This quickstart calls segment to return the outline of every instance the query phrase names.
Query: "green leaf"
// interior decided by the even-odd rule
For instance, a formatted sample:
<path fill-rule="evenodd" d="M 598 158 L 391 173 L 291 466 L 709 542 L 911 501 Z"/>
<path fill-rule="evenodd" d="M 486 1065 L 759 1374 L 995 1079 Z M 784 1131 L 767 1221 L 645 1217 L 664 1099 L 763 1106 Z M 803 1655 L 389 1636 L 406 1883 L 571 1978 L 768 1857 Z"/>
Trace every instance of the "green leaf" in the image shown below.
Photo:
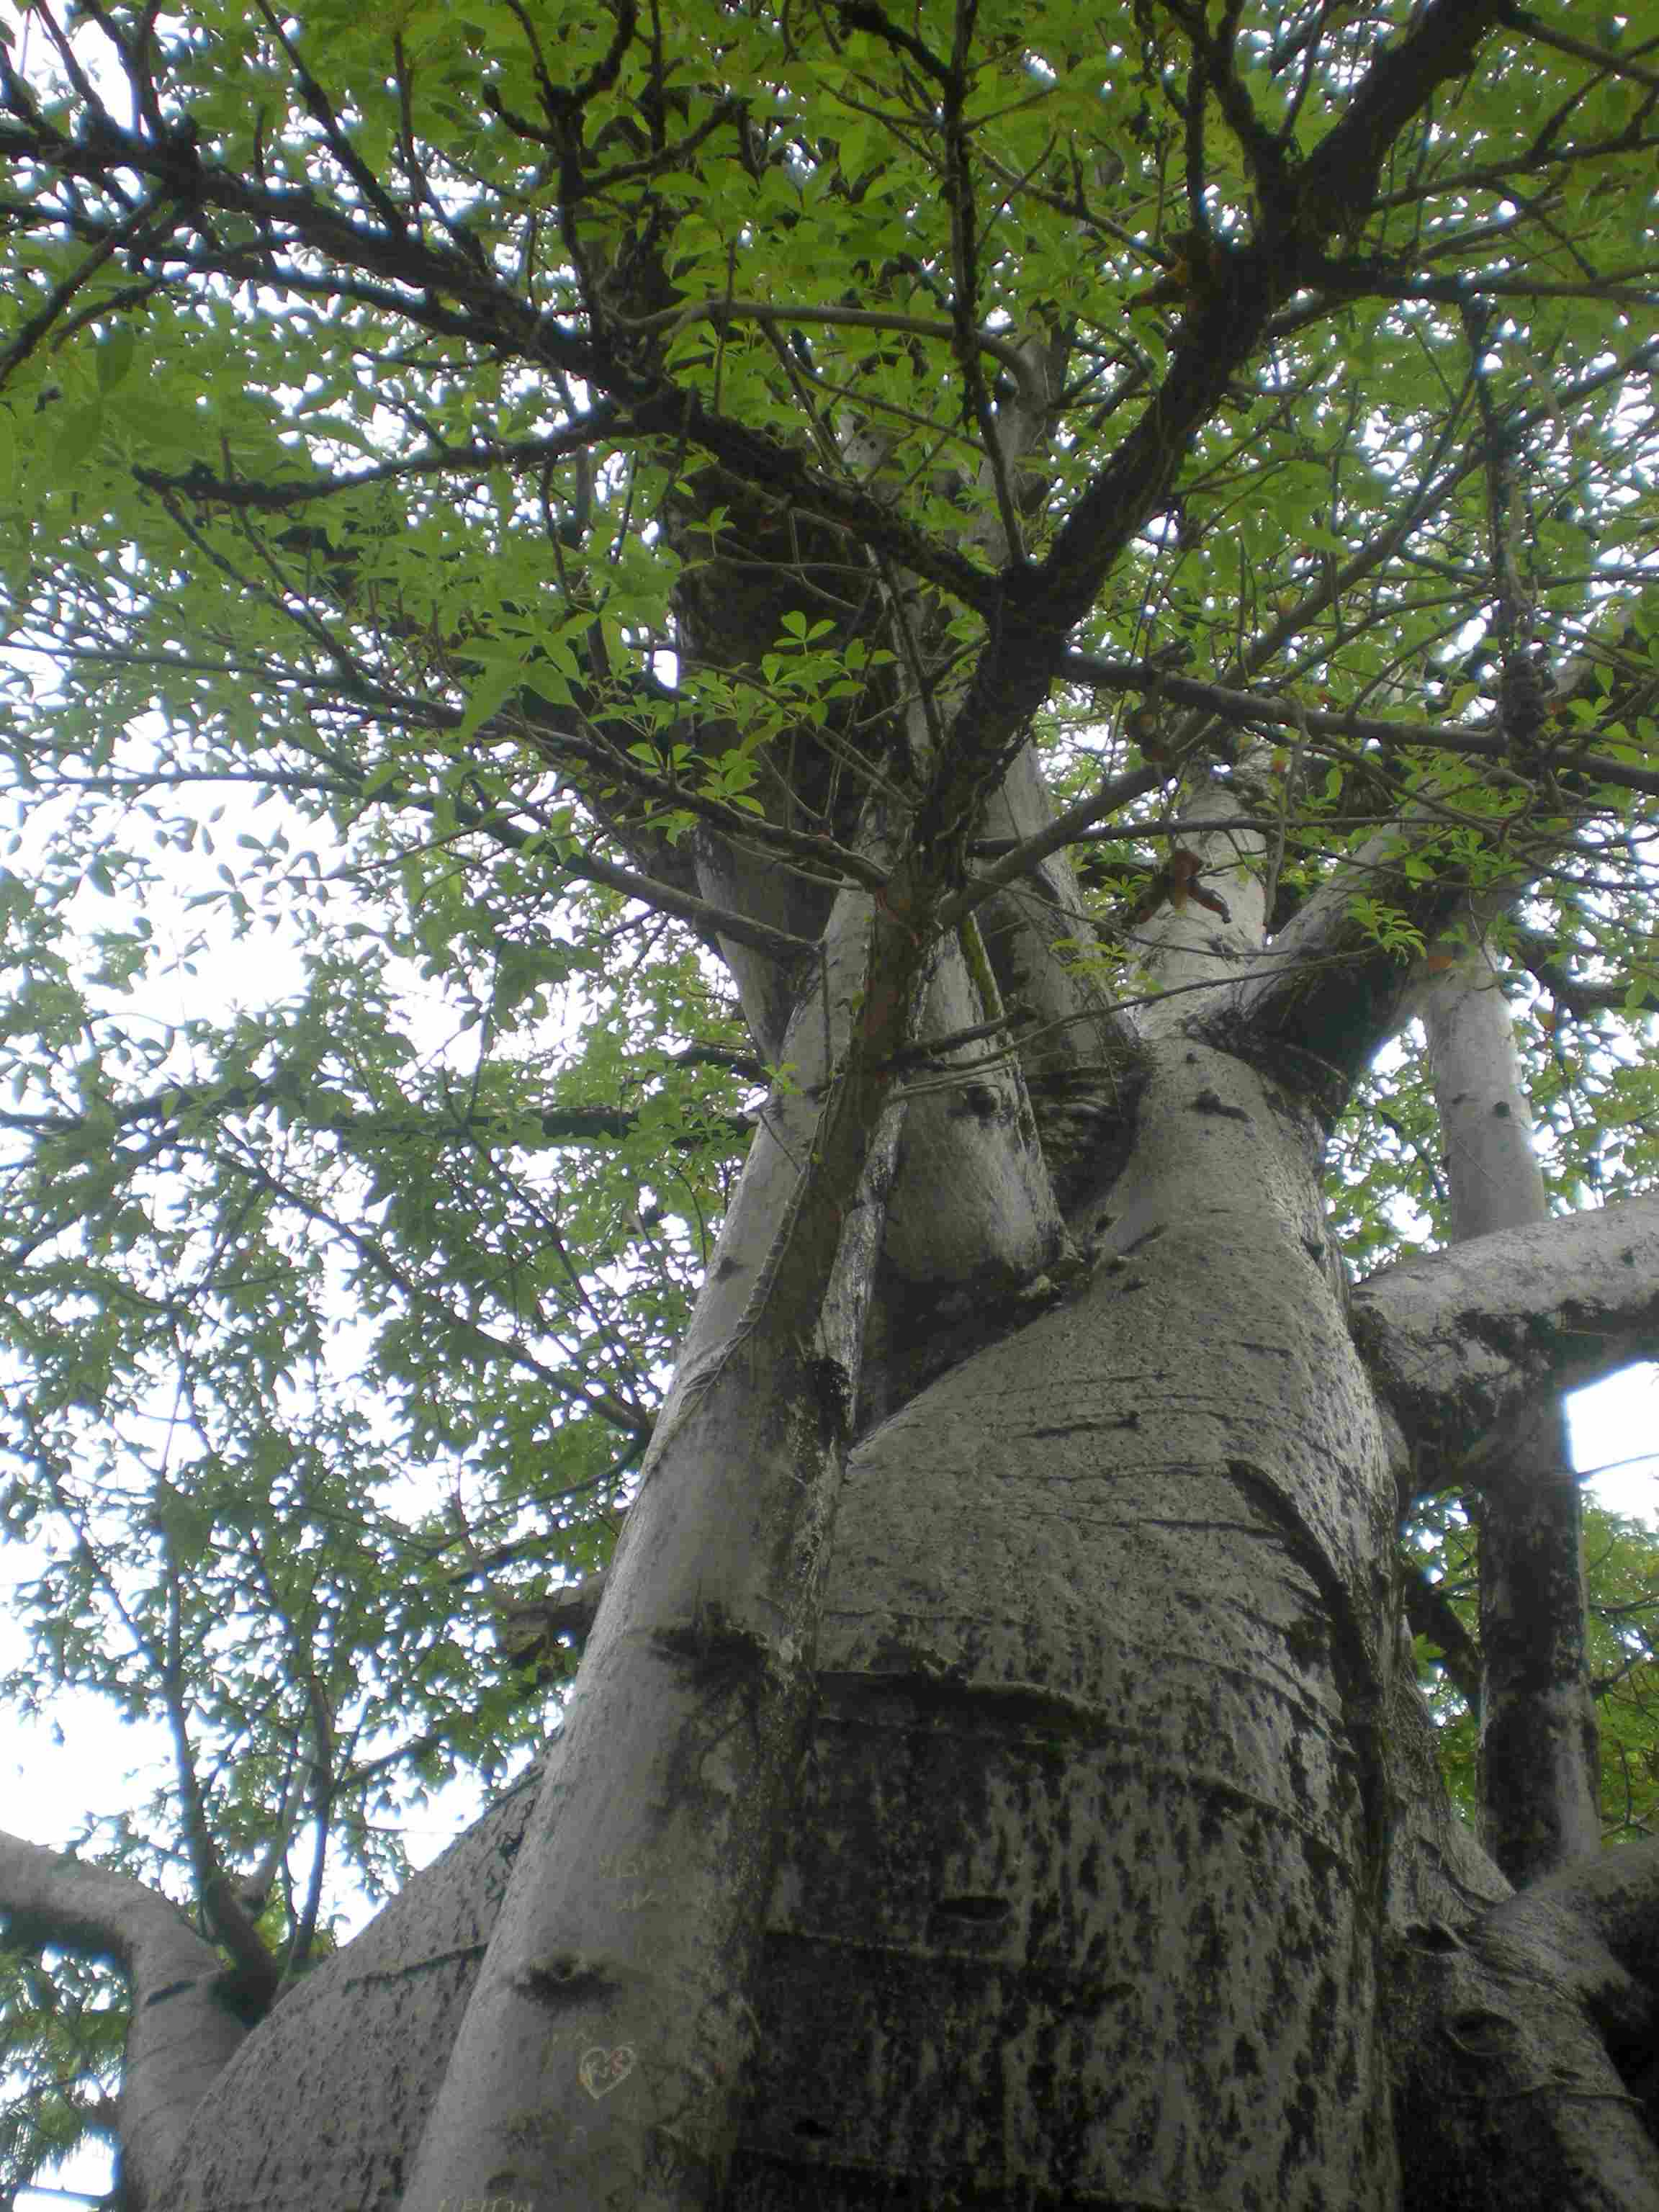
<path fill-rule="evenodd" d="M 136 354 L 136 335 L 130 322 L 116 322 L 94 349 L 96 379 L 100 393 L 106 395 L 119 387 L 128 378 Z"/>
<path fill-rule="evenodd" d="M 54 472 L 65 478 L 79 471 L 95 453 L 102 436 L 104 423 L 102 400 L 85 404 L 72 410 L 59 428 L 53 449 Z"/>

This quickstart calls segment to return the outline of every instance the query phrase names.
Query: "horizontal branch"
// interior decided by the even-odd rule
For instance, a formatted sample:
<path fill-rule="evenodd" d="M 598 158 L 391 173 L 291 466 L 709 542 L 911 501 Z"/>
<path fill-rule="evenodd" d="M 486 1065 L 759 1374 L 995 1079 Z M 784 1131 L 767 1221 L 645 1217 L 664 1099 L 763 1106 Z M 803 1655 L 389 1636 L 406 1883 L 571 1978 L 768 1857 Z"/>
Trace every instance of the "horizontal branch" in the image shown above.
<path fill-rule="evenodd" d="M 1351 1320 L 1357 1343 L 1376 1385 L 1393 1406 L 1413 1445 L 1466 1462 L 1478 1476 L 1481 1446 L 1504 1422 L 1553 1394 L 1600 1379 L 1637 1360 L 1659 1356 L 1659 1196 L 1648 1196 L 1473 1239 L 1431 1256 L 1406 1261 L 1369 1279 L 1354 1291 Z"/>
<path fill-rule="evenodd" d="M 197 471 L 174 477 L 137 465 L 132 471 L 135 479 L 147 489 L 246 512 L 281 512 L 416 476 L 447 472 L 474 474 L 498 468 L 538 468 L 590 449 L 597 441 L 616 442 L 626 431 L 614 406 L 607 400 L 549 437 L 518 441 L 476 440 L 463 447 L 434 446 L 361 471 L 281 481 L 216 478 Z"/>
<path fill-rule="evenodd" d="M 1176 839 L 1214 835 L 1224 831 L 1261 832 L 1279 820 L 1277 813 L 1258 811 L 1230 816 L 1159 818 L 1112 823 L 1106 827 L 1085 829 L 1066 841 L 1073 847 L 1097 848 L 1159 839 Z M 1291 814 L 1291 828 L 1308 833 L 1358 828 L 1375 829 L 1385 826 L 1395 818 L 1393 813 Z M 976 839 L 969 849 L 971 857 L 1001 858 L 1025 849 L 1024 841 L 1007 837 Z M 1111 865 L 1109 854 L 1100 865 Z"/>
<path fill-rule="evenodd" d="M 638 333 L 678 330 L 702 319 L 721 325 L 729 320 L 750 320 L 763 324 L 827 325 L 934 337 L 951 346 L 957 341 L 957 325 L 945 319 L 878 309 L 836 306 L 806 306 L 718 296 L 665 309 L 623 326 Z M 983 329 L 975 329 L 974 338 L 980 349 L 1003 365 L 1018 380 L 1028 402 L 1037 408 L 1047 404 L 1043 394 L 1030 388 L 1031 365 L 1016 344 Z"/>
<path fill-rule="evenodd" d="M 525 700 L 485 720 L 481 738 L 520 746 L 527 737 L 544 759 L 580 793 L 571 767 L 592 769 L 630 793 L 707 823 L 734 843 L 783 855 L 782 865 L 805 862 L 830 889 L 843 876 L 879 891 L 883 872 L 831 838 L 795 830 L 680 784 L 668 773 L 653 773 L 599 736 L 557 726 L 545 702 Z M 32 793 L 68 791 L 107 793 L 217 781 L 246 782 L 276 789 L 325 793 L 390 807 L 406 806 L 432 817 L 447 807 L 459 830 L 489 836 L 517 852 L 544 833 L 519 826 L 509 806 L 489 811 L 393 778 L 368 790 L 369 770 L 347 769 L 337 754 L 321 755 L 331 771 L 238 770 L 214 766 L 108 775 L 28 775 L 25 787 Z M 682 887 L 569 848 L 562 834 L 550 863 L 572 879 L 595 883 L 685 922 L 708 938 L 725 937 L 786 965 L 817 953 L 814 943 L 702 898 Z M 309 679 L 294 672 L 162 655 L 137 656 L 59 647 L 54 641 L 49 650 L 67 659 L 101 665 L 141 665 L 285 684 L 301 693 L 325 690 L 351 703 L 423 728 L 448 732 L 465 722 L 465 710 L 410 699 L 339 678 Z M 676 694 L 641 674 L 635 688 L 654 705 L 673 704 Z M 219 485 L 204 481 L 199 495 L 218 497 Z M 578 703 L 571 711 L 592 732 Z M 526 664 L 526 686 L 534 682 L 534 666 Z"/>
<path fill-rule="evenodd" d="M 1553 995 L 1562 1012 L 1573 1020 L 1588 1020 L 1601 1012 L 1626 1013 L 1659 1010 L 1659 980 L 1623 971 L 1607 981 L 1589 981 L 1576 975 L 1569 964 L 1570 947 L 1565 957 L 1555 939 L 1536 932 L 1522 930 L 1516 933 L 1515 949 L 1522 966 Z"/>
<path fill-rule="evenodd" d="M 550 1656 L 550 1649 L 560 1636 L 568 1636 L 578 1652 L 585 1646 L 609 1583 L 609 1568 L 597 1571 L 582 1580 L 556 1589 L 544 1596 L 505 1604 L 501 1619 L 507 1648 L 515 1665 L 528 1668 Z"/>
<path fill-rule="evenodd" d="M 1530 151 L 1512 159 L 1442 172 L 1412 185 L 1378 196 L 1373 203 L 1373 213 L 1380 215 L 1404 207 L 1413 207 L 1437 198 L 1455 202 L 1469 194 L 1483 191 L 1506 197 L 1515 179 L 1540 170 L 1603 162 L 1621 155 L 1659 152 L 1659 134 L 1632 129 L 1595 141 L 1534 146 Z"/>
<path fill-rule="evenodd" d="M 113 1128 L 178 1125 L 187 1116 L 215 1120 L 279 1103 L 300 1123 L 363 1144 L 418 1142 L 428 1147 L 464 1144 L 488 1147 L 618 1142 L 633 1133 L 640 1123 L 636 1110 L 595 1108 L 550 1109 L 519 1114 L 476 1109 L 452 1116 L 439 1113 L 414 1116 L 362 1112 L 339 1104 L 327 1091 L 307 1091 L 278 1078 L 268 1081 L 176 1086 L 130 1102 L 113 1111 Z M 0 1127 L 45 1139 L 71 1139 L 88 1133 L 88 1118 L 76 1113 L 0 1111 Z M 752 1122 L 745 1115 L 720 1115 L 678 1142 L 698 1143 L 711 1125 L 743 1139 L 752 1134 Z M 744 1072 L 752 1082 L 766 1079 L 760 1062 L 744 1062 Z M 100 1115 L 97 1128 L 107 1137 L 112 1117 Z"/>
<path fill-rule="evenodd" d="M 817 957 L 816 944 L 664 882 L 587 854 L 559 855 L 553 865 L 568 879 L 595 884 L 684 922 L 710 938 L 726 937 L 784 965 Z M 210 782 L 246 782 L 270 789 L 331 793 L 364 802 L 367 776 L 351 778 L 295 771 L 206 769 L 200 771 L 161 771 L 112 776 L 42 776 L 31 779 L 30 789 L 38 793 L 71 791 L 106 794 Z M 493 813 L 450 802 L 458 830 L 493 837 L 512 848 L 523 848 L 537 833 L 519 829 L 507 812 Z M 389 806 L 405 805 L 431 816 L 438 811 L 438 799 L 400 782 L 380 784 L 371 797 Z M 0 1114 L 0 1127 L 32 1127 L 39 1117 Z M 771 825 L 739 816 L 738 821 L 758 837 L 771 834 Z M 708 810 L 699 794 L 685 796 L 685 811 L 699 814 Z M 601 1136 L 620 1133 L 598 1128 L 589 1133 Z M 721 809 L 721 827 L 732 810 Z"/>
<path fill-rule="evenodd" d="M 1265 725 L 1310 734 L 1504 760 L 1510 748 L 1498 723 L 1477 726 L 1412 721 L 1311 708 L 1283 694 L 1234 691 L 1205 681 L 1157 669 L 1144 662 L 1116 663 L 1084 653 L 1067 653 L 1060 663 L 1060 674 L 1066 680 L 1114 692 L 1145 692 L 1155 686 L 1161 696 L 1176 704 L 1199 709 L 1232 725 Z M 1571 744 L 1560 747 L 1558 765 L 1601 784 L 1659 796 L 1659 771 L 1641 769 L 1605 756 L 1588 753 Z"/>

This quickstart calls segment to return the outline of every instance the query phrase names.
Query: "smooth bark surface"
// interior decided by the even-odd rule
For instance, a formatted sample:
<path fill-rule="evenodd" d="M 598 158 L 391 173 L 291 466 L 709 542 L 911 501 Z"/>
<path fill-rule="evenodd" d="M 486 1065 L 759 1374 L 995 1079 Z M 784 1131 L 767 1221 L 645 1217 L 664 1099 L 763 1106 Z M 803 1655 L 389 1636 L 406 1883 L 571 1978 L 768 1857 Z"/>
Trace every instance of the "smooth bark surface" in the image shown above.
<path fill-rule="evenodd" d="M 823 1001 L 810 998 L 787 1042 L 805 1093 L 794 1136 L 763 1129 L 733 1202 L 670 1398 L 658 1423 L 566 1728 L 428 2123 L 404 2202 L 415 2212 L 473 2195 L 641 2206 L 707 2197 L 725 2163 L 726 2084 L 744 2072 L 750 2045 L 747 1955 L 803 1746 L 819 1598 L 897 1131 L 883 1078 L 870 1072 L 905 1042 L 918 967 L 913 946 L 896 981 L 878 970 L 885 933 L 864 896 L 845 896 L 827 940 Z M 872 1008 L 888 1017 L 878 1046 L 851 1074 L 836 1071 Z M 802 1153 L 826 1168 L 813 1187 Z"/>
<path fill-rule="evenodd" d="M 1354 1324 L 1372 1374 L 1413 1433 L 1436 1452 L 1468 1455 L 1477 1468 L 1492 1453 L 1501 1423 L 1559 1392 L 1654 1355 L 1659 1345 L 1659 1200 L 1644 1196 L 1596 1211 L 1495 1233 L 1429 1257 L 1401 1262 L 1369 1279 L 1353 1293 Z"/>
<path fill-rule="evenodd" d="M 136 1997 L 124 2058 L 119 2118 L 124 2175 L 134 2207 L 146 2212 L 166 2203 L 160 2183 L 178 2154 L 204 2099 L 242 2043 L 248 2029 L 230 1979 L 214 1949 L 168 1901 L 146 1885 L 9 1835 L 0 1835 L 0 1887 L 10 1940 L 58 1945 L 118 1963 L 128 1977 Z"/>
<path fill-rule="evenodd" d="M 1480 1783 L 1484 1838 L 1500 1867 L 1517 1885 L 1550 1873 L 1600 1845 L 1598 1733 L 1588 1682 L 1582 1514 L 1565 1405 L 1559 1398 L 1510 1424 L 1501 1444 L 1485 1459 L 1480 1501 Z M 1521 1079 L 1510 1007 L 1484 946 L 1431 977 L 1420 1000 L 1443 1139 L 1452 1233 L 1457 1241 L 1547 1218 L 1549 1206 Z"/>

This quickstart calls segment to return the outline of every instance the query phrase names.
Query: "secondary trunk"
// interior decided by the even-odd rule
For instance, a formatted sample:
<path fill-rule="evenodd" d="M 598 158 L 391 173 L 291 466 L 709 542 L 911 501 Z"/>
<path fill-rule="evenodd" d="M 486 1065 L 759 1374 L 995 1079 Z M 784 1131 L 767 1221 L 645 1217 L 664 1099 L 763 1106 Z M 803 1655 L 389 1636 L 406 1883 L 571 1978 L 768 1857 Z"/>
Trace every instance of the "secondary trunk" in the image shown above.
<path fill-rule="evenodd" d="M 1553 1871 L 1600 1845 L 1597 1725 L 1586 1679 L 1586 1608 L 1580 1499 L 1572 1468 L 1565 1404 L 1559 1400 L 1529 1412 L 1487 1462 L 1480 1502 L 1481 1795 L 1485 1841 L 1503 1871 L 1517 1884 Z M 1459 1240 L 1547 1218 L 1548 1200 L 1521 1075 L 1509 1006 L 1484 946 L 1428 981 L 1421 1000 L 1443 1141 L 1452 1234 Z"/>

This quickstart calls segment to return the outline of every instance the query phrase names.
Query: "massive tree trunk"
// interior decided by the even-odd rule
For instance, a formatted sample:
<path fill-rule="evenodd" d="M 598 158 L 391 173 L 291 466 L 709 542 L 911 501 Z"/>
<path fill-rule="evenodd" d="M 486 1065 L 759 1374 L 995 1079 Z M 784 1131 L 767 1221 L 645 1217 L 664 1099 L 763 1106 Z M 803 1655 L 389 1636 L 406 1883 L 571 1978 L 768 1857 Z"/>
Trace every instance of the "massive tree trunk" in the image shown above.
<path fill-rule="evenodd" d="M 770 1878 L 732 2179 L 719 2203 L 744 2207 L 989 2204 L 1244 2206 L 1659 2203 L 1659 2172 L 1599 2039 L 1610 2019 L 1625 2057 L 1642 2015 L 1629 1975 L 1647 1956 L 1659 1862 L 1631 1850 L 1621 1918 L 1565 1883 L 1547 1923 L 1486 1919 L 1509 1887 L 1445 1809 L 1401 1653 L 1391 1534 L 1407 1455 L 1391 1407 L 1445 1451 L 1626 1349 L 1654 1342 L 1659 1206 L 1501 1235 L 1381 1279 L 1362 1296 L 1357 1337 L 1322 1225 L 1317 1121 L 1284 1084 L 1207 1043 L 1175 1036 L 1152 1044 L 1127 1099 L 1127 1156 L 1086 1202 L 1098 1238 L 1087 1273 L 1006 1314 L 995 1340 L 956 1364 L 858 1443 L 838 1506 L 823 1603 L 808 1750 Z M 330 2187 L 369 2211 L 404 2204 L 408 2165 L 445 2072 L 508 1866 L 561 1849 L 526 1784 L 347 1950 L 279 2003 L 199 2108 L 184 2154 L 149 2199 L 173 2212 L 300 2201 Z M 597 2125 L 650 2074 L 666 2022 L 653 1994 L 600 2041 L 564 2047 Z M 1523 2171 L 1495 2162 L 1486 2123 L 1516 2090 L 1511 2041 L 1570 2066 Z M 553 2141 L 533 2181 L 509 2178 L 511 2143 L 472 2192 L 479 2198 L 586 2203 Z M 623 1864 L 605 1869 L 626 1912 L 649 1919 L 645 1877 Z M 1392 2084 L 1403 2081 L 1414 2191 L 1402 2198 Z M 1465 2068 L 1468 2101 L 1438 2096 L 1446 2057 Z M 1562 2194 L 1562 2175 L 1595 2171 L 1602 2193 Z M 1410 2002 L 1389 1996 L 1396 1957 L 1411 1969 Z"/>
<path fill-rule="evenodd" d="M 1621 1920 L 1564 1889 L 1547 1926 L 1484 1919 L 1508 1887 L 1444 1808 L 1402 1650 L 1393 1526 L 1418 1464 L 1465 1465 L 1559 1390 L 1653 1346 L 1659 1318 L 1659 1203 L 1481 1237 L 1349 1291 L 1322 1218 L 1323 1092 L 1366 1048 L 1352 1015 L 1291 1037 L 1299 976 L 1217 984 L 1232 947 L 1197 908 L 1162 919 L 1152 973 L 1210 979 L 1115 1035 L 1082 1158 L 1064 1162 L 1069 1234 L 1057 1255 L 1027 1240 L 1024 1278 L 975 1279 L 964 1261 L 1048 1176 L 1030 1115 L 980 1072 L 936 1066 L 890 1164 L 866 1169 L 860 1221 L 886 1200 L 890 1252 L 842 1237 L 841 1273 L 891 1308 L 870 1340 L 905 1347 L 839 1483 L 822 1472 L 836 1443 L 771 1317 L 805 1293 L 788 1163 L 808 1158 L 812 1109 L 796 1091 L 757 1139 L 586 1664 L 658 1670 L 655 1697 L 620 1705 L 623 1734 L 596 1738 L 581 1695 L 538 1792 L 523 1790 L 356 1943 L 283 2002 L 221 2078 L 147 2202 L 178 2212 L 299 2199 L 345 2177 L 364 2208 L 482 2201 L 868 2207 L 893 2203 L 1425 2207 L 1464 2167 L 1465 2202 L 1561 2203 L 1563 2173 L 1601 2174 L 1586 2202 L 1659 2203 L 1659 2169 L 1639 2129 L 1580 2130 L 1583 2100 L 1623 2110 L 1604 2027 L 1631 2043 L 1653 1859 L 1631 1853 Z M 1551 2053 L 1565 2086 L 1523 2175 L 1486 2196 L 1486 2096 L 1513 2093 L 1516 2045 Z M 783 1652 L 753 1656 L 755 1516 L 782 1510 L 804 1565 Z M 1302 917 L 1297 952 L 1316 979 L 1348 923 L 1340 899 Z M 1249 850 L 1216 862 L 1235 933 L 1252 927 Z M 1448 2047 L 1472 2070 L 1474 2108 L 1436 2100 L 1433 2051 Z M 1397 1012 L 1380 953 L 1347 952 L 1352 992 Z M 664 2100 L 663 2084 L 702 2069 L 704 2094 Z M 810 1672 L 792 1689 L 774 1671 L 810 1648 Z M 933 1261 L 924 1325 L 904 1316 Z M 1019 1171 L 992 1176 L 988 1130 Z M 916 1177 L 935 1226 L 905 1203 Z"/>
<path fill-rule="evenodd" d="M 1395 1492 L 1382 1422 L 1350 1338 L 1322 1229 L 1314 1128 L 1295 1100 L 1238 1060 L 1176 1039 L 1157 1047 L 1137 1102 L 1133 1157 L 1097 1201 L 1104 1226 L 1086 1287 L 934 1384 L 859 1448 L 848 1475 L 820 1655 L 822 1693 L 807 1784 L 768 1936 L 760 2083 L 733 2203 L 871 2204 L 907 2172 L 971 2194 L 994 2173 L 1005 2201 L 1391 2204 L 1395 2201 L 1375 1938 L 1390 1815 L 1383 1715 L 1395 1651 L 1388 1560 Z"/>

